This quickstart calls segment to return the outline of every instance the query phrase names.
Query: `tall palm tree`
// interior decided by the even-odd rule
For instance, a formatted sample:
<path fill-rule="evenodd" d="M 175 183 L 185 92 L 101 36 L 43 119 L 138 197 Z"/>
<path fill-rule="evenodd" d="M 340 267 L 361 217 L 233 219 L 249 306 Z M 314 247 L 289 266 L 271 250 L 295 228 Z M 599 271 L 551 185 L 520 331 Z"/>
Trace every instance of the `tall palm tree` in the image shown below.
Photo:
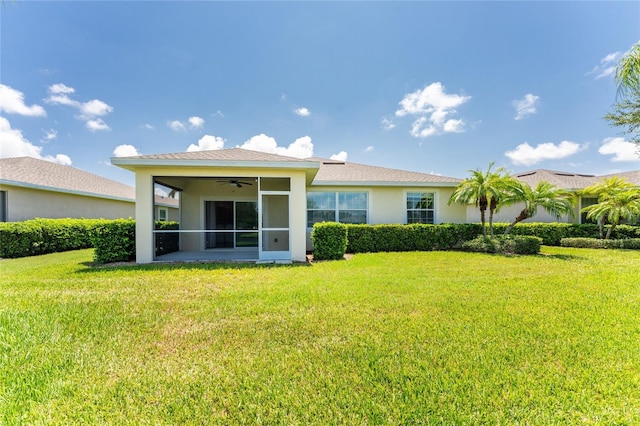
<path fill-rule="evenodd" d="M 598 195 L 598 203 L 584 208 L 581 211 L 587 213 L 587 218 L 597 220 L 599 227 L 599 235 L 601 239 L 604 238 L 609 238 L 613 229 L 610 227 L 605 237 L 604 233 L 604 226 L 605 220 L 609 220 L 613 228 L 616 226 L 622 218 L 626 218 L 630 219 L 635 215 L 640 214 L 640 211 L 633 212 L 636 206 L 635 198 L 640 198 L 640 190 L 625 179 L 615 176 L 601 181 L 582 190 L 581 194 Z"/>
<path fill-rule="evenodd" d="M 640 91 L 640 42 L 638 42 L 621 58 L 616 68 L 615 78 L 618 85 L 618 94 L 620 95 L 627 96 L 634 93 Z"/>
<path fill-rule="evenodd" d="M 479 208 L 483 234 L 486 239 L 487 234 L 486 229 L 486 211 L 489 207 L 489 220 L 490 236 L 493 237 L 493 213 L 500 207 L 500 201 L 506 194 L 515 181 L 502 166 L 493 171 L 491 170 L 495 162 L 490 162 L 486 173 L 478 169 L 470 170 L 471 176 L 460 183 L 456 188 L 450 198 L 448 203 L 474 204 Z"/>
<path fill-rule="evenodd" d="M 524 207 L 516 218 L 509 224 L 505 230 L 504 235 L 507 235 L 517 223 L 530 218 L 534 216 L 540 207 L 544 209 L 547 213 L 552 214 L 559 218 L 565 214 L 574 215 L 573 207 L 574 203 L 574 199 L 570 193 L 546 181 L 539 181 L 533 190 L 527 183 L 519 182 L 512 190 L 502 201 L 503 205 L 512 205 L 518 203 L 524 203 Z"/>

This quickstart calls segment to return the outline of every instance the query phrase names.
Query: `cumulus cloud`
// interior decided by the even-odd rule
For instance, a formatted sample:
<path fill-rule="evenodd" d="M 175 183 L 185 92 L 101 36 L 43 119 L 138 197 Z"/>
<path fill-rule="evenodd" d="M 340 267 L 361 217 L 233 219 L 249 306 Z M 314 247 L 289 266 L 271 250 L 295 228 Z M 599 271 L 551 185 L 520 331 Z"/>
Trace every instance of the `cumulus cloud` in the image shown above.
<path fill-rule="evenodd" d="M 195 129 L 202 128 L 205 122 L 203 118 L 197 116 L 193 116 L 188 118 L 188 121 L 190 125 L 190 127 Z"/>
<path fill-rule="evenodd" d="M 98 99 L 93 99 L 86 102 L 81 102 L 71 98 L 70 95 L 75 93 L 75 89 L 62 83 L 57 83 L 48 87 L 49 97 L 45 99 L 45 102 L 54 105 L 62 105 L 69 106 L 76 109 L 78 113 L 75 118 L 85 122 L 85 126 L 91 131 L 97 131 L 110 130 L 110 127 L 100 118 L 112 112 L 114 107 Z"/>
<path fill-rule="evenodd" d="M 364 151 L 366 152 L 370 152 L 374 151 L 374 146 L 367 146 Z"/>
<path fill-rule="evenodd" d="M 515 120 L 522 120 L 525 116 L 537 113 L 537 105 L 539 101 L 539 97 L 530 93 L 525 95 L 522 99 L 513 101 L 512 104 L 516 110 Z"/>
<path fill-rule="evenodd" d="M 619 162 L 633 161 L 637 162 L 640 161 L 640 153 L 636 145 L 631 142 L 626 141 L 623 137 L 611 137 L 603 140 L 603 142 L 598 151 L 601 155 L 613 155 L 610 161 Z"/>
<path fill-rule="evenodd" d="M 28 156 L 53 162 L 65 165 L 71 165 L 72 162 L 69 156 L 62 154 L 42 156 L 42 148 L 33 144 L 25 138 L 20 130 L 11 128 L 10 122 L 5 118 L 0 116 L 0 139 L 2 143 L 0 146 L 0 158 L 7 158 Z"/>
<path fill-rule="evenodd" d="M 178 120 L 172 120 L 167 122 L 168 127 L 175 131 L 181 131 L 186 130 L 186 126 L 181 122 Z"/>
<path fill-rule="evenodd" d="M 205 135 L 198 141 L 198 145 L 192 144 L 187 148 L 187 152 L 199 151 L 214 150 L 219 150 L 224 147 L 225 139 L 215 136 L 209 135 Z"/>
<path fill-rule="evenodd" d="M 123 144 L 116 147 L 113 152 L 114 157 L 124 157 L 139 156 L 140 154 L 137 149 L 132 145 L 127 144 Z"/>
<path fill-rule="evenodd" d="M 381 126 L 383 130 L 390 130 L 396 127 L 396 126 L 392 119 L 391 119 L 387 117 L 383 117 L 381 120 Z"/>
<path fill-rule="evenodd" d="M 301 107 L 294 110 L 295 114 L 299 116 L 306 117 L 310 115 L 310 111 L 306 108 L 305 107 Z"/>
<path fill-rule="evenodd" d="M 23 93 L 4 84 L 0 84 L 0 111 L 11 114 L 17 114 L 25 116 L 46 116 L 46 112 L 43 107 L 35 104 L 28 106 L 25 103 Z"/>
<path fill-rule="evenodd" d="M 457 133 L 464 132 L 465 121 L 461 119 L 453 119 L 448 117 L 457 113 L 456 108 L 469 101 L 472 97 L 445 93 L 445 87 L 439 82 L 435 82 L 419 90 L 405 95 L 403 99 L 399 102 L 400 108 L 395 113 L 395 117 L 413 116 L 417 116 L 417 119 L 413 121 L 410 133 L 413 137 L 423 138 L 438 134 L 447 133 Z M 383 126 L 386 124 L 383 119 Z"/>
<path fill-rule="evenodd" d="M 595 65 L 593 69 L 585 75 L 595 75 L 594 79 L 599 79 L 604 77 L 611 76 L 615 73 L 616 66 L 618 61 L 622 55 L 622 52 L 617 52 L 609 53 L 601 59 L 599 64 Z"/>
<path fill-rule="evenodd" d="M 332 160 L 346 162 L 348 154 L 344 151 L 340 151 L 339 153 L 331 155 L 330 158 Z"/>
<path fill-rule="evenodd" d="M 263 134 L 253 136 L 253 137 L 243 143 L 240 148 L 269 153 L 299 158 L 305 158 L 313 156 L 313 144 L 311 139 L 308 135 L 297 139 L 287 147 L 280 147 L 274 138 Z"/>
<path fill-rule="evenodd" d="M 521 165 L 530 166 L 545 160 L 556 160 L 568 157 L 580 151 L 583 148 L 577 143 L 569 141 L 563 141 L 556 145 L 550 142 L 539 144 L 533 148 L 527 141 L 517 146 L 514 150 L 505 152 L 505 155 L 516 165 Z"/>
<path fill-rule="evenodd" d="M 43 130 L 43 131 L 45 134 L 42 140 L 40 141 L 47 142 L 57 139 L 57 132 L 55 129 L 52 129 L 48 130 Z"/>

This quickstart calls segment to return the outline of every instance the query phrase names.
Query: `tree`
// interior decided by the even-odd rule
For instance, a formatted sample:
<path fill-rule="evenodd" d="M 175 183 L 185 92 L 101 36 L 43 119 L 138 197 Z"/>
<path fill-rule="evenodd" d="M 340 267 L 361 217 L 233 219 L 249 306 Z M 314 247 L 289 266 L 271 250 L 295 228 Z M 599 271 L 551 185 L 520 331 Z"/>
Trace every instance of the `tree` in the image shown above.
<path fill-rule="evenodd" d="M 540 207 L 544 209 L 547 213 L 552 214 L 559 218 L 565 214 L 574 215 L 574 199 L 570 192 L 563 190 L 548 182 L 544 181 L 539 181 L 533 190 L 527 183 L 520 182 L 512 188 L 512 190 L 502 201 L 503 205 L 512 205 L 518 203 L 524 203 L 524 207 L 516 218 L 509 224 L 505 230 L 504 235 L 507 235 L 517 223 L 530 218 L 534 216 Z"/>
<path fill-rule="evenodd" d="M 587 213 L 587 218 L 597 220 L 599 227 L 599 234 L 600 238 L 609 239 L 613 230 L 620 222 L 624 218 L 631 220 L 636 216 L 640 215 L 640 190 L 623 178 L 617 177 L 613 177 L 602 180 L 600 183 L 589 186 L 582 191 L 583 194 L 598 195 L 598 203 L 584 208 L 581 211 Z M 604 225 L 606 219 L 611 225 L 605 237 L 604 233 Z"/>
<path fill-rule="evenodd" d="M 487 234 L 486 229 L 486 211 L 489 207 L 489 226 L 491 239 L 493 236 L 493 214 L 500 206 L 500 200 L 510 191 L 511 187 L 515 184 L 516 180 L 510 176 L 504 168 L 500 167 L 494 171 L 491 170 L 495 162 L 490 162 L 486 173 L 478 169 L 470 170 L 471 176 L 463 181 L 458 185 L 449 199 L 449 203 L 474 204 L 479 208 L 483 234 L 486 239 Z"/>
<path fill-rule="evenodd" d="M 623 133 L 631 135 L 630 143 L 635 143 L 640 145 L 640 43 L 636 43 L 620 60 L 616 68 L 615 80 L 618 85 L 618 93 L 619 100 L 614 106 L 612 112 L 607 113 L 604 117 L 612 126 L 624 128 Z"/>

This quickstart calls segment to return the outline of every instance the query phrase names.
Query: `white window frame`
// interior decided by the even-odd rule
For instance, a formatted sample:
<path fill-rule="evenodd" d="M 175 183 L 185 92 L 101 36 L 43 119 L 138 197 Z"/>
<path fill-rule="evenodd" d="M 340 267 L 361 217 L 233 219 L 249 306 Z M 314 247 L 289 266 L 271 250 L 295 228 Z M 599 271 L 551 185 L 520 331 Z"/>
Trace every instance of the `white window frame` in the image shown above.
<path fill-rule="evenodd" d="M 359 190 L 347 191 L 343 191 L 329 190 L 323 191 L 317 190 L 319 191 L 308 191 L 307 196 L 311 194 L 324 193 L 334 194 L 334 209 L 311 209 L 307 208 L 307 216 L 306 220 L 308 229 L 312 229 L 313 225 L 309 226 L 309 211 L 333 211 L 333 221 L 343 223 L 353 223 L 351 222 L 340 222 L 340 212 L 345 210 L 350 211 L 365 211 L 365 224 L 370 223 L 370 204 L 371 200 L 370 191 Z M 353 194 L 351 193 L 366 194 L 366 209 L 340 209 L 340 194 Z"/>
<path fill-rule="evenodd" d="M 169 221 L 169 211 L 167 207 L 158 207 L 158 213 L 157 220 L 161 222 L 165 222 Z M 162 218 L 162 213 L 164 213 L 165 218 Z"/>
<path fill-rule="evenodd" d="M 419 190 L 413 190 L 411 191 L 405 191 L 404 198 L 404 218 L 406 224 L 410 224 L 409 219 L 409 211 L 427 211 L 425 212 L 433 211 L 433 222 L 425 224 L 437 224 L 437 211 L 436 207 L 437 203 L 437 194 L 435 191 Z M 433 201 L 433 208 L 429 209 L 409 209 L 407 205 L 410 194 L 420 194 L 421 197 L 423 193 L 424 194 L 431 194 Z M 426 223 L 424 222 L 410 222 L 413 223 Z"/>

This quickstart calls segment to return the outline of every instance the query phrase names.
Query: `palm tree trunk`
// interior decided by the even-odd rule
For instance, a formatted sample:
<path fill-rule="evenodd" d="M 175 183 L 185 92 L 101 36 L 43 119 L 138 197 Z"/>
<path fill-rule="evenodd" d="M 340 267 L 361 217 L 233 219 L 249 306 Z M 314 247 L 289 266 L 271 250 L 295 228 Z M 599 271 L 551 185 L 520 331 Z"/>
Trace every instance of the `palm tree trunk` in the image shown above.
<path fill-rule="evenodd" d="M 602 239 L 604 238 L 604 217 L 602 217 L 598 220 L 599 232 L 599 238 Z"/>
<path fill-rule="evenodd" d="M 481 213 L 481 221 L 482 227 L 483 237 L 486 238 L 486 231 L 485 222 L 486 224 L 485 215 L 485 210 L 481 209 L 480 211 Z"/>
<path fill-rule="evenodd" d="M 517 217 L 509 224 L 505 230 L 503 235 L 508 235 L 515 225 L 516 224 L 528 218 L 530 218 L 529 217 L 524 209 L 523 209 Z"/>
<path fill-rule="evenodd" d="M 613 229 L 615 228 L 617 224 L 616 223 L 612 223 L 610 227 L 607 232 L 605 239 L 610 239 Z"/>

